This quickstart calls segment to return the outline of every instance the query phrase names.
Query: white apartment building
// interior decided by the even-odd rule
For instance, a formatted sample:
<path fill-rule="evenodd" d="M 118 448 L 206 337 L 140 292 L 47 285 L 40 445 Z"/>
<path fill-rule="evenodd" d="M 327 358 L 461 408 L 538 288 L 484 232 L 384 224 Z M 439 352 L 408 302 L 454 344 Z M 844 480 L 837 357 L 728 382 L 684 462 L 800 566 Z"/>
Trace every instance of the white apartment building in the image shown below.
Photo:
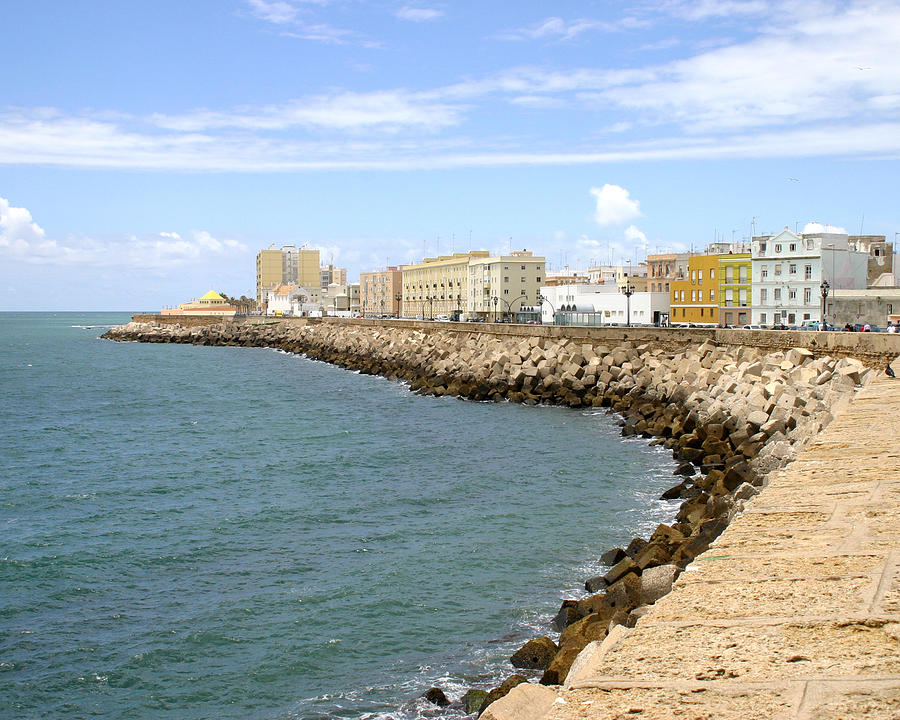
<path fill-rule="evenodd" d="M 828 281 L 829 292 L 838 289 L 866 288 L 868 253 L 856 250 L 845 233 L 827 231 L 801 234 L 795 234 L 786 227 L 782 232 L 771 236 L 753 236 L 751 246 L 752 304 L 752 323 L 762 325 L 783 324 L 789 326 L 799 326 L 804 320 L 820 320 L 822 309 L 822 281 Z"/>

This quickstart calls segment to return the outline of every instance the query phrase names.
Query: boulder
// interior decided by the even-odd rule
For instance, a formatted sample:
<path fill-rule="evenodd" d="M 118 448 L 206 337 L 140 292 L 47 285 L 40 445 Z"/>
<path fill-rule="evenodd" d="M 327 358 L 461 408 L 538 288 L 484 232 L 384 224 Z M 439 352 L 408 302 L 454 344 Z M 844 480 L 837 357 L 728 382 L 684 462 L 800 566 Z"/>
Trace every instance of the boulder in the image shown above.
<path fill-rule="evenodd" d="M 511 660 L 512 665 L 517 668 L 539 669 L 543 670 L 548 667 L 559 648 L 549 637 L 542 636 L 528 642 L 512 655 Z"/>
<path fill-rule="evenodd" d="M 528 682 L 523 675 L 515 674 L 508 677 L 501 685 L 487 693 L 479 711 L 479 716 L 483 715 L 491 703 L 492 703 L 507 695 L 513 688 L 522 683 Z"/>
<path fill-rule="evenodd" d="M 432 687 L 424 693 L 422 697 L 429 702 L 440 707 L 445 707 L 451 704 L 443 691 L 437 687 Z"/>
<path fill-rule="evenodd" d="M 461 700 L 463 711 L 467 714 L 474 714 L 480 711 L 488 692 L 484 690 L 474 688 L 467 691 L 463 696 Z"/>
<path fill-rule="evenodd" d="M 607 551 L 600 556 L 600 562 L 610 567 L 615 565 L 626 557 L 626 551 L 617 547 Z"/>
<path fill-rule="evenodd" d="M 486 710 L 482 716 L 486 720 L 541 720 L 550 712 L 559 696 L 550 688 L 532 683 L 521 683 L 505 696 Z"/>

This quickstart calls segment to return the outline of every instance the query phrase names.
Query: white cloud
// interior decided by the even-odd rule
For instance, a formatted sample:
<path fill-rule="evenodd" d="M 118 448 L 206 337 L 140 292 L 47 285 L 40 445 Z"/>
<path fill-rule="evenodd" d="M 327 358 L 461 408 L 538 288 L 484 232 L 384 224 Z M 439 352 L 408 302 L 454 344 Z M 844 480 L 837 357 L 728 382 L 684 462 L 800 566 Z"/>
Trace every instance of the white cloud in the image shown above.
<path fill-rule="evenodd" d="M 103 240 L 87 237 L 70 237 L 62 241 L 47 238 L 44 230 L 35 222 L 27 209 L 11 206 L 5 198 L 0 197 L 0 259 L 28 264 L 66 267 L 81 266 L 135 270 L 158 269 L 187 264 L 215 262 L 221 259 L 233 262 L 234 258 L 249 253 L 248 248 L 240 242 L 232 239 L 219 240 L 206 231 L 192 231 L 188 240 L 178 233 L 166 231 L 142 238 L 132 235 Z"/>
<path fill-rule="evenodd" d="M 801 234 L 829 233 L 834 234 L 848 234 L 846 229 L 842 227 L 834 226 L 827 224 L 823 224 L 816 222 L 809 222 L 804 227 Z"/>
<path fill-rule="evenodd" d="M 396 11 L 396 16 L 401 19 L 413 22 L 424 22 L 436 20 L 442 17 L 445 14 L 439 10 L 431 8 L 405 6 Z"/>
<path fill-rule="evenodd" d="M 583 18 L 567 21 L 559 17 L 552 16 L 532 25 L 502 32 L 496 37 L 506 40 L 537 40 L 546 39 L 566 41 L 574 38 L 583 33 L 591 31 L 608 32 L 617 32 L 624 29 L 642 27 L 644 22 L 632 17 L 627 17 L 615 22 L 603 21 Z"/>
<path fill-rule="evenodd" d="M 599 188 L 591 188 L 590 192 L 596 199 L 595 219 L 598 225 L 603 226 L 621 224 L 641 215 L 638 201 L 631 199 L 628 190 L 616 185 L 606 184 Z"/>
<path fill-rule="evenodd" d="M 648 244 L 648 240 L 646 235 L 634 225 L 630 225 L 624 232 L 625 239 L 630 243 L 646 251 Z"/>
<path fill-rule="evenodd" d="M 258 18 L 276 24 L 289 24 L 296 20 L 298 9 L 289 3 L 281 0 L 246 0 L 250 7 L 252 13 Z"/>
<path fill-rule="evenodd" d="M 248 130 L 282 130 L 298 126 L 316 129 L 347 131 L 374 129 L 393 131 L 403 128 L 416 128 L 433 131 L 459 123 L 460 109 L 447 103 L 437 102 L 422 93 L 412 93 L 401 90 L 389 90 L 364 93 L 349 92 L 305 97 L 283 105 L 252 109 L 240 108 L 230 112 L 200 111 L 178 116 L 154 115 L 153 122 L 161 128 L 186 132 L 194 132 L 225 128 Z"/>

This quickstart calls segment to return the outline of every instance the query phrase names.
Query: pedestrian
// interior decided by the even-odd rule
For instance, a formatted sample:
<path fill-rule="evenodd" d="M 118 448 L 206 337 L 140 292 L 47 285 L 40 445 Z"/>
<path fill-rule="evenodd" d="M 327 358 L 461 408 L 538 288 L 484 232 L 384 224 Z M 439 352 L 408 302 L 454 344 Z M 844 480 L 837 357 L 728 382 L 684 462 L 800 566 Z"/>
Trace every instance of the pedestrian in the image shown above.
<path fill-rule="evenodd" d="M 868 323 L 866 323 L 863 327 L 862 332 L 871 332 L 871 325 Z"/>

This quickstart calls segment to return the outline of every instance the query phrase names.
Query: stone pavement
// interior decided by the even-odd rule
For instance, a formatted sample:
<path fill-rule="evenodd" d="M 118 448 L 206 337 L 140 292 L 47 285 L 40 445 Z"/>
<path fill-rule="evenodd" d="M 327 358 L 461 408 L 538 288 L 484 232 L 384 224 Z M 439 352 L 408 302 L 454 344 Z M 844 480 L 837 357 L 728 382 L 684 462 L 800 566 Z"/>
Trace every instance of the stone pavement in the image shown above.
<path fill-rule="evenodd" d="M 766 487 L 706 553 L 698 557 L 678 579 L 672 592 L 660 600 L 634 629 L 617 628 L 604 642 L 590 645 L 575 664 L 560 695 L 541 716 L 549 720 L 633 718 L 671 719 L 792 718 L 900 718 L 900 382 L 879 374 L 789 466 L 772 474 Z"/>

